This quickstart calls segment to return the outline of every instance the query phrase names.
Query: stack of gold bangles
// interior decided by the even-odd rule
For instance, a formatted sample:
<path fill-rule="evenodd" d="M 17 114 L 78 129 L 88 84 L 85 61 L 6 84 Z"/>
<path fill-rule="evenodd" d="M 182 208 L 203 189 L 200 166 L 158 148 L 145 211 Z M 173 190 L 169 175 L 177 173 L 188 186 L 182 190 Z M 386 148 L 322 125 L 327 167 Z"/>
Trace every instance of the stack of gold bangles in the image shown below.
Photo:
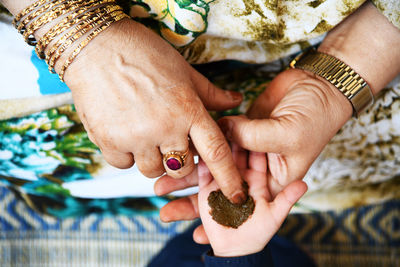
<path fill-rule="evenodd" d="M 108 28 L 112 23 L 128 17 L 115 2 L 115 0 L 39 0 L 34 3 L 23 10 L 14 18 L 13 23 L 15 27 L 23 36 L 25 40 L 29 45 L 36 46 L 35 50 L 37 54 L 41 59 L 45 59 L 49 67 L 49 71 L 55 72 L 54 67 L 59 59 L 67 50 L 71 52 L 63 64 L 58 74 L 61 80 L 64 81 L 64 75 L 66 70 L 86 45 L 101 32 Z M 34 34 L 38 29 L 55 20 L 57 24 L 53 26 L 38 40 L 35 39 Z"/>

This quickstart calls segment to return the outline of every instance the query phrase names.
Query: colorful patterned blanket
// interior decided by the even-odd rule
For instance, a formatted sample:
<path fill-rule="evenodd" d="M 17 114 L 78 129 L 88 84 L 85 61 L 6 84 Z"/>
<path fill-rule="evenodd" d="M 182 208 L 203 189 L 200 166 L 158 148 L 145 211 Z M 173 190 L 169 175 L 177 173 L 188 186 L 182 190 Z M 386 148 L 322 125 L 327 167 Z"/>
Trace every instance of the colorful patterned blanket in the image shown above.
<path fill-rule="evenodd" d="M 186 229 L 193 222 L 179 222 L 168 224 L 160 222 L 157 214 L 148 215 L 114 216 L 94 215 L 80 216 L 76 218 L 58 219 L 44 215 L 28 207 L 8 189 L 0 186 L 0 265 L 5 267 L 18 266 L 145 266 L 148 262 L 163 246 L 168 239 Z M 279 235 L 294 241 L 309 253 L 320 266 L 341 266 L 345 267 L 362 266 L 400 266 L 400 200 L 392 200 L 383 203 L 338 211 L 320 212 L 289 215 L 280 231 Z"/>

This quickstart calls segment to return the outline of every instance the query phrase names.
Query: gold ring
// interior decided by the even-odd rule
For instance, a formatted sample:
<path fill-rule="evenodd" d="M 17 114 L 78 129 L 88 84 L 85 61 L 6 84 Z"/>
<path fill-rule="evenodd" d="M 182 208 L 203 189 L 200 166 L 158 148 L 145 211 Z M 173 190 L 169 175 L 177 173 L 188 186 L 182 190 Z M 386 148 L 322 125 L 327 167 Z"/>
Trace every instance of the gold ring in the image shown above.
<path fill-rule="evenodd" d="M 172 151 L 167 153 L 163 155 L 163 159 L 165 163 L 166 166 L 171 170 L 178 170 L 184 167 L 185 161 L 186 160 L 189 149 L 188 149 L 184 152 Z"/>

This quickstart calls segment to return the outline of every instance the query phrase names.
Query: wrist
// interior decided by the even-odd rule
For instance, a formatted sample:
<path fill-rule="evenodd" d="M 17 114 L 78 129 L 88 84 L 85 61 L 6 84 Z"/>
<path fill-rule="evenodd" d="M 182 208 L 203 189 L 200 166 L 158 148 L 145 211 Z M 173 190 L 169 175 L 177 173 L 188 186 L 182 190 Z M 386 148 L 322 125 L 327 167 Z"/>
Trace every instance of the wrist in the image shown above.
<path fill-rule="evenodd" d="M 332 112 L 332 114 L 336 114 L 336 118 L 337 123 L 340 127 L 352 117 L 354 111 L 351 103 L 347 97 L 336 87 L 331 83 L 325 79 L 313 73 L 303 70 L 299 70 L 306 72 L 308 75 L 313 77 L 319 84 L 318 88 L 320 89 L 322 94 L 328 99 L 328 103 L 329 107 L 326 109 Z"/>
<path fill-rule="evenodd" d="M 329 32 L 327 36 L 319 47 L 317 51 L 333 56 L 347 64 L 359 74 L 369 85 L 372 91 L 373 95 L 375 95 L 400 72 L 400 51 L 397 46 L 400 42 L 400 31 L 393 25 L 392 25 L 369 1 Z"/>
<path fill-rule="evenodd" d="M 49 67 L 49 71 L 58 73 L 61 81 L 64 81 L 64 76 L 65 72 L 80 53 L 91 41 L 115 22 L 128 17 L 123 11 L 121 7 L 117 5 L 115 1 L 106 0 L 72 1 L 54 0 L 56 1 L 38 0 L 38 1 L 26 7 L 22 10 L 14 17 L 13 24 L 20 34 L 21 33 L 28 44 L 34 46 L 37 54 L 41 59 L 45 59 Z M 64 56 L 68 53 L 68 57 Z"/>
<path fill-rule="evenodd" d="M 90 68 L 95 64 L 95 68 L 100 69 L 105 67 L 110 68 L 113 66 L 100 66 L 103 61 L 98 58 L 100 57 L 108 57 L 118 59 L 119 52 L 119 47 L 114 47 L 114 44 L 118 44 L 124 41 L 120 33 L 122 28 L 126 27 L 134 21 L 128 18 L 112 23 L 107 29 L 103 31 L 92 40 L 88 44 L 78 55 L 69 67 L 65 73 L 64 79 L 68 85 L 72 84 L 76 79 L 77 77 L 81 76 L 81 73 L 85 73 L 85 69 Z M 55 67 L 56 71 L 58 71 L 64 63 L 70 53 L 73 49 L 73 46 L 61 56 Z"/>

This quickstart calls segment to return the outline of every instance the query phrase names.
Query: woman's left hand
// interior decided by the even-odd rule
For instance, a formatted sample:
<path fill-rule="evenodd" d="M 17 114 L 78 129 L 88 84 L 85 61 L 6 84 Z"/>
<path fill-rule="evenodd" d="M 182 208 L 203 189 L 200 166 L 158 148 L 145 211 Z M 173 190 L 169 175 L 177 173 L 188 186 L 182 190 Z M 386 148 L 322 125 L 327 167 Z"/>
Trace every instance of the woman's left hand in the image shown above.
<path fill-rule="evenodd" d="M 311 73 L 296 69 L 290 69 L 281 73 L 271 82 L 267 88 L 257 99 L 248 112 L 246 116 L 234 116 L 224 117 L 218 123 L 229 140 L 248 150 L 267 153 L 268 163 L 268 176 L 269 186 L 273 197 L 292 181 L 302 179 L 315 159 L 330 140 L 351 116 L 352 112 L 352 105 L 340 91 L 327 81 Z"/>

